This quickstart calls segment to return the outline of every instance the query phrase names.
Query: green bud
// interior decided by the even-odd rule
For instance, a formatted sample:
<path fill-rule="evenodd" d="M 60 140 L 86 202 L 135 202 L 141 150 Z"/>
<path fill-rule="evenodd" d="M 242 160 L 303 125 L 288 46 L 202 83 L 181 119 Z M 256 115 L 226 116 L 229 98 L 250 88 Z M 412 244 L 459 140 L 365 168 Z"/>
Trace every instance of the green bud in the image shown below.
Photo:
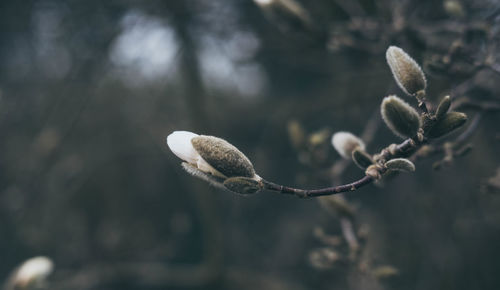
<path fill-rule="evenodd" d="M 241 176 L 244 177 L 255 177 L 255 171 L 251 162 L 246 156 L 235 147 L 226 141 L 217 137 L 200 135 L 191 139 L 191 142 L 194 148 L 197 152 L 208 164 L 227 177 Z"/>
<path fill-rule="evenodd" d="M 463 113 L 457 112 L 449 112 L 440 120 L 433 126 L 432 126 L 428 132 L 426 132 L 426 136 L 430 138 L 437 138 L 445 135 L 464 125 L 467 120 L 467 115 Z"/>
<path fill-rule="evenodd" d="M 391 129 L 393 133 L 403 138 L 410 138 L 416 135 L 420 126 L 420 119 L 418 114 L 416 110 L 408 104 L 396 96 L 392 95 L 385 98 L 384 99 L 381 106 L 381 112 L 383 119 L 387 126 Z"/>
<path fill-rule="evenodd" d="M 369 166 L 373 164 L 373 161 L 371 156 L 366 152 L 360 148 L 358 146 L 352 153 L 352 158 L 355 164 L 362 169 L 366 169 Z"/>
<path fill-rule="evenodd" d="M 405 52 L 401 48 L 394 46 L 390 46 L 386 52 L 386 56 L 387 62 L 390 68 L 397 83 L 404 92 L 409 95 L 415 95 L 417 92 L 426 90 L 426 80 L 423 72 L 419 65 Z"/>
<path fill-rule="evenodd" d="M 449 109 L 451 104 L 451 99 L 449 95 L 443 98 L 437 108 L 435 115 L 437 119 L 438 120 L 442 119 L 445 116 Z"/>
<path fill-rule="evenodd" d="M 230 191 L 242 194 L 251 194 L 255 193 L 259 191 L 263 188 L 261 183 L 254 179 L 246 177 L 233 177 L 226 179 L 223 183 L 223 185 Z"/>
<path fill-rule="evenodd" d="M 411 172 L 415 171 L 415 166 L 410 160 L 403 158 L 397 158 L 389 160 L 385 164 L 387 169 L 390 170 L 405 172 Z"/>

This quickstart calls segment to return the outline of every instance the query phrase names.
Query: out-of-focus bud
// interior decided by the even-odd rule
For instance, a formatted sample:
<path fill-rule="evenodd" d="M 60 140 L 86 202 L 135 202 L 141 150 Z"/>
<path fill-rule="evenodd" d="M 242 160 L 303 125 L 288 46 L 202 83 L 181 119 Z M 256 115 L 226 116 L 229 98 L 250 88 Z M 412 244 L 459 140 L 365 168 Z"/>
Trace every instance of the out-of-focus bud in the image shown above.
<path fill-rule="evenodd" d="M 436 110 L 436 111 L 435 115 L 437 120 L 439 120 L 443 118 L 445 116 L 449 109 L 451 104 L 451 99 L 449 95 L 448 95 L 444 97 L 443 97 Z"/>
<path fill-rule="evenodd" d="M 418 114 L 416 110 L 398 97 L 394 95 L 384 98 L 381 107 L 381 114 L 385 123 L 391 130 L 395 134 L 403 138 L 409 138 L 414 137 L 417 133 L 420 126 L 420 119 Z"/>
<path fill-rule="evenodd" d="M 304 145 L 305 141 L 305 131 L 301 124 L 296 120 L 290 120 L 287 125 L 288 134 L 291 142 L 294 148 L 297 149 L 301 148 Z"/>
<path fill-rule="evenodd" d="M 38 288 L 42 287 L 45 282 L 47 277 L 52 273 L 54 266 L 52 261 L 48 257 L 38 256 L 27 260 L 16 269 L 11 275 L 7 284 L 6 289 L 30 289 L 38 287 Z"/>
<path fill-rule="evenodd" d="M 386 52 L 386 56 L 387 62 L 390 68 L 397 83 L 404 92 L 409 95 L 416 95 L 420 91 L 425 91 L 426 87 L 426 80 L 423 72 L 419 65 L 404 51 L 400 48 L 395 46 L 390 46 Z"/>
<path fill-rule="evenodd" d="M 328 211 L 333 214 L 341 216 L 345 216 L 350 217 L 354 216 L 355 210 L 342 195 L 330 195 L 326 196 L 319 197 L 319 201 L 321 206 Z"/>
<path fill-rule="evenodd" d="M 398 269 L 397 269 L 394 267 L 389 265 L 385 265 L 383 266 L 379 266 L 374 269 L 373 269 L 372 273 L 375 278 L 379 279 L 383 279 L 392 277 L 398 275 L 399 273 Z"/>
<path fill-rule="evenodd" d="M 341 156 L 346 159 L 350 159 L 353 151 L 357 148 L 364 150 L 365 148 L 365 144 L 361 139 L 349 132 L 336 132 L 332 137 L 332 145 Z"/>
<path fill-rule="evenodd" d="M 454 17 L 459 18 L 463 18 L 466 14 L 462 4 L 460 1 L 454 0 L 445 0 L 443 3 L 443 7 L 446 13 L 451 16 Z"/>
<path fill-rule="evenodd" d="M 405 172 L 414 172 L 415 170 L 415 166 L 410 160 L 403 158 L 397 158 L 389 160 L 385 164 L 387 169 L 390 170 Z"/>
<path fill-rule="evenodd" d="M 255 3 L 261 8 L 265 15 L 271 22 L 275 23 L 284 29 L 288 30 L 300 28 L 308 28 L 312 27 L 312 20 L 309 14 L 300 3 L 294 0 L 254 0 Z"/>
<path fill-rule="evenodd" d="M 175 131 L 167 137 L 167 144 L 174 154 L 185 161 L 182 165 L 187 172 L 208 182 L 218 187 L 228 189 L 235 192 L 248 194 L 256 192 L 263 188 L 260 182 L 261 178 L 256 174 L 252 164 L 248 158 L 235 147 L 226 141 L 216 137 L 199 135 L 185 131 Z"/>
<path fill-rule="evenodd" d="M 366 169 L 369 166 L 373 164 L 373 160 L 371 156 L 366 152 L 363 150 L 359 148 L 356 148 L 352 153 L 352 158 L 355 164 L 362 169 Z"/>
<path fill-rule="evenodd" d="M 340 258 L 341 258 L 339 254 L 333 250 L 329 248 L 317 248 L 319 249 L 312 250 L 309 255 L 309 261 L 314 268 L 322 270 L 329 269 L 333 267 L 336 262 L 340 260 Z"/>
<path fill-rule="evenodd" d="M 466 123 L 467 119 L 467 115 L 463 113 L 457 112 L 449 112 L 431 128 L 424 134 L 430 138 L 436 138 L 441 137 L 449 133 L 462 126 Z"/>
<path fill-rule="evenodd" d="M 259 5 L 263 5 L 262 6 L 273 4 L 271 3 L 275 0 L 254 0 L 255 3 Z"/>

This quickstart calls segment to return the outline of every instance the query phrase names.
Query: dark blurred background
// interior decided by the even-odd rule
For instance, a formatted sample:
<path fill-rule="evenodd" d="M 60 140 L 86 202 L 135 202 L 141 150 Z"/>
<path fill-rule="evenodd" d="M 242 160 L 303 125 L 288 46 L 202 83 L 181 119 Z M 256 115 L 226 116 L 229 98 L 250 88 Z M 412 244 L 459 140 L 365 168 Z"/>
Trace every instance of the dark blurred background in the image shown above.
<path fill-rule="evenodd" d="M 493 0 L 398 1 L 394 0 L 302 0 L 28 1 L 1 0 L 0 7 L 0 276 L 3 281 L 16 266 L 31 256 L 46 255 L 56 264 L 47 289 L 500 289 L 500 195 L 499 117 L 494 108 L 500 101 L 500 2 Z M 386 181 L 384 187 L 372 185 L 333 201 L 349 205 L 348 221 L 358 236 L 359 250 L 352 257 L 342 211 L 326 210 L 316 201 L 269 193 L 246 197 L 215 189 L 181 171 L 180 161 L 168 150 L 164 138 L 174 130 L 185 130 L 225 138 L 250 157 L 259 175 L 277 183 L 312 188 L 355 180 L 364 173 L 347 163 L 338 174 L 331 167 L 340 157 L 329 144 L 332 132 L 346 130 L 360 135 L 369 123 L 372 136 L 368 149 L 371 153 L 399 140 L 380 124 L 377 112 L 383 96 L 396 93 L 403 97 L 384 60 L 388 45 L 399 45 L 421 64 L 427 76 L 429 100 L 433 103 L 448 94 L 475 104 L 467 112 L 471 118 L 481 113 L 480 123 L 466 141 L 474 146 L 472 152 L 438 171 L 431 169 L 442 154 L 417 161 L 417 171 Z"/>

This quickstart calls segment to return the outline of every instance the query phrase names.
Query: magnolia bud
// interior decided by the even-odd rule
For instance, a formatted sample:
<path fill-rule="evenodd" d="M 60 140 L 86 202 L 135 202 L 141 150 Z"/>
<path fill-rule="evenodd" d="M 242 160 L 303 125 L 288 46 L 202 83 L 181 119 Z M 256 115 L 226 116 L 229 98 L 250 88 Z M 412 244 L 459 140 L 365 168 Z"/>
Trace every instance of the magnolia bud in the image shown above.
<path fill-rule="evenodd" d="M 167 144 L 174 154 L 199 170 L 212 175 L 225 178 L 236 176 L 255 177 L 255 172 L 253 166 L 246 156 L 235 147 L 224 140 L 216 137 L 208 136 L 202 136 L 186 131 L 175 131 L 167 137 Z"/>
<path fill-rule="evenodd" d="M 415 95 L 417 92 L 425 90 L 426 86 L 426 80 L 423 72 L 419 65 L 405 52 L 401 48 L 394 46 L 390 46 L 386 52 L 386 56 L 387 62 L 393 74 L 394 78 L 399 86 L 406 94 L 411 95 Z"/>
<path fill-rule="evenodd" d="M 365 149 L 365 144 L 361 139 L 349 132 L 336 132 L 332 137 L 332 145 L 336 150 L 343 158 L 347 159 L 351 158 L 353 151 L 357 148 Z"/>
<path fill-rule="evenodd" d="M 9 285 L 6 289 L 27 289 L 39 287 L 43 284 L 48 276 L 52 273 L 54 266 L 53 262 L 47 257 L 39 256 L 27 260 L 16 269 L 11 275 L 7 284 Z"/>
<path fill-rule="evenodd" d="M 443 98 L 439 104 L 435 114 L 437 120 L 439 120 L 443 118 L 445 116 L 449 109 L 451 104 L 451 99 L 449 95 L 448 95 L 444 97 Z"/>
<path fill-rule="evenodd" d="M 325 209 L 333 214 L 337 214 L 341 216 L 353 217 L 355 213 L 355 210 L 342 195 L 330 195 L 326 196 L 321 196 L 319 199 L 320 205 Z"/>
<path fill-rule="evenodd" d="M 381 112 L 383 119 L 387 126 L 391 129 L 393 133 L 403 138 L 410 138 L 416 135 L 420 126 L 420 119 L 418 114 L 416 110 L 408 104 L 396 96 L 392 95 L 385 98 L 384 99 L 381 106 Z"/>
<path fill-rule="evenodd" d="M 319 269 L 323 270 L 332 268 L 336 262 L 340 260 L 341 256 L 331 248 L 325 247 L 326 248 L 321 248 L 312 250 L 309 254 L 309 261 L 313 267 Z"/>
<path fill-rule="evenodd" d="M 185 161 L 181 165 L 187 172 L 197 177 L 206 181 L 215 186 L 243 194 L 256 192 L 261 190 L 262 186 L 260 182 L 261 178 L 256 174 L 252 164 L 246 156 L 235 147 L 223 139 L 211 136 L 202 136 L 186 131 L 175 131 L 167 137 L 167 144 L 174 154 Z"/>
<path fill-rule="evenodd" d="M 392 277 L 398 275 L 399 273 L 398 269 L 394 267 L 389 265 L 384 265 L 386 266 L 379 266 L 372 270 L 372 274 L 375 278 L 379 279 L 383 279 Z"/>
<path fill-rule="evenodd" d="M 411 172 L 415 171 L 415 166 L 410 160 L 403 158 L 397 158 L 389 160 L 385 164 L 387 169 L 390 170 L 405 172 Z"/>
<path fill-rule="evenodd" d="M 464 125 L 467 120 L 467 115 L 463 113 L 457 112 L 449 112 L 443 117 L 433 126 L 430 129 L 426 134 L 429 138 L 437 138 L 443 136 Z"/>
<path fill-rule="evenodd" d="M 228 177 L 240 176 L 249 177 L 255 177 L 255 172 L 253 166 L 249 159 L 235 147 L 223 139 L 211 136 L 199 136 L 193 138 L 191 142 L 194 148 L 207 163 L 225 176 Z"/>
<path fill-rule="evenodd" d="M 373 164 L 373 161 L 371 156 L 366 152 L 358 147 L 352 153 L 352 158 L 355 164 L 362 169 L 366 169 L 369 166 Z"/>

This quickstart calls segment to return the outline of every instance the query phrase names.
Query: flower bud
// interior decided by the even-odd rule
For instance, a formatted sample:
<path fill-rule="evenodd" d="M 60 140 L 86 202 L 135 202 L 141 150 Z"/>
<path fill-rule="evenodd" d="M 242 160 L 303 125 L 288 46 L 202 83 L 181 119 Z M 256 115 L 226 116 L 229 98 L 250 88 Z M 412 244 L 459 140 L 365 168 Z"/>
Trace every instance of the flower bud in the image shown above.
<path fill-rule="evenodd" d="M 309 261 L 314 268 L 322 270 L 331 269 L 337 261 L 338 262 L 341 258 L 341 256 L 337 252 L 330 248 L 326 247 L 322 248 L 320 248 L 312 250 L 309 254 Z"/>
<path fill-rule="evenodd" d="M 369 166 L 373 164 L 373 161 L 371 156 L 366 152 L 358 147 L 352 153 L 352 158 L 355 164 L 362 169 L 366 169 Z"/>
<path fill-rule="evenodd" d="M 11 289 L 28 289 L 31 287 L 38 287 L 45 282 L 46 278 L 52 273 L 54 266 L 52 261 L 48 257 L 39 256 L 27 260 L 16 269 L 11 275 L 8 282 L 9 287 L 6 288 Z"/>
<path fill-rule="evenodd" d="M 433 126 L 432 126 L 428 132 L 426 132 L 426 136 L 430 138 L 437 138 L 443 136 L 464 125 L 467 120 L 467 115 L 463 113 L 457 112 L 449 112 Z"/>
<path fill-rule="evenodd" d="M 254 193 L 262 190 L 261 178 L 255 174 L 253 166 L 246 156 L 235 147 L 224 140 L 213 136 L 202 136 L 186 131 L 175 131 L 167 137 L 167 144 L 174 154 L 184 160 L 182 164 L 183 169 L 189 173 L 217 187 L 244 194 Z"/>
<path fill-rule="evenodd" d="M 235 147 L 223 139 L 211 136 L 199 136 L 193 138 L 191 142 L 194 148 L 207 163 L 225 176 L 228 177 L 240 176 L 247 177 L 255 177 L 255 172 L 253 166 L 249 159 Z"/>
<path fill-rule="evenodd" d="M 397 158 L 389 160 L 385 164 L 387 169 L 390 170 L 405 172 L 414 172 L 415 170 L 415 166 L 410 160 L 403 158 Z"/>
<path fill-rule="evenodd" d="M 444 97 L 443 98 L 439 104 L 435 114 L 437 120 L 439 120 L 443 118 L 445 116 L 449 109 L 451 104 L 451 99 L 449 95 L 448 95 Z"/>
<path fill-rule="evenodd" d="M 353 151 L 357 148 L 365 149 L 365 144 L 361 139 L 349 132 L 336 132 L 332 137 L 332 145 L 336 150 L 343 158 L 347 159 L 351 158 Z"/>
<path fill-rule="evenodd" d="M 385 98 L 384 99 L 381 106 L 381 114 L 386 125 L 391 129 L 394 134 L 403 138 L 410 138 L 416 135 L 420 126 L 420 119 L 418 114 L 416 110 L 408 104 L 396 96 L 392 95 Z"/>
<path fill-rule="evenodd" d="M 390 277 L 397 276 L 399 273 L 398 269 L 392 266 L 388 265 L 383 265 L 385 266 L 379 266 L 372 270 L 372 274 L 375 278 L 379 279 L 383 279 L 390 278 Z"/>
<path fill-rule="evenodd" d="M 223 185 L 230 191 L 242 194 L 252 194 L 257 192 L 263 189 L 263 187 L 261 183 L 254 179 L 246 177 L 233 177 L 226 179 L 223 183 Z"/>
<path fill-rule="evenodd" d="M 394 46 L 390 46 L 386 52 L 386 56 L 387 62 L 393 74 L 394 78 L 399 86 L 406 94 L 411 95 L 415 95 L 417 92 L 425 90 L 426 86 L 426 80 L 423 72 L 419 65 L 405 52 L 401 48 Z"/>
<path fill-rule="evenodd" d="M 211 174 L 217 176 L 224 177 L 224 174 L 221 173 L 214 168 L 204 160 L 194 147 L 192 143 L 192 139 L 200 136 L 194 133 L 186 131 L 176 131 L 167 136 L 167 144 L 173 153 L 178 157 L 185 161 L 189 164 L 196 165 L 195 167 L 203 172 Z"/>
<path fill-rule="evenodd" d="M 226 141 L 217 137 L 207 136 L 202 136 L 186 131 L 175 131 L 167 137 L 167 143 L 172 152 L 177 156 L 196 169 L 202 172 L 207 173 L 220 178 L 224 178 L 236 176 L 255 177 L 255 172 L 253 166 L 246 156 L 235 147 Z M 189 172 L 197 176 L 199 174 L 194 174 L 190 168 Z"/>
<path fill-rule="evenodd" d="M 349 217 L 353 217 L 355 213 L 355 210 L 342 195 L 328 195 L 319 197 L 319 201 L 321 206 L 332 214 L 336 214 L 340 216 Z"/>

